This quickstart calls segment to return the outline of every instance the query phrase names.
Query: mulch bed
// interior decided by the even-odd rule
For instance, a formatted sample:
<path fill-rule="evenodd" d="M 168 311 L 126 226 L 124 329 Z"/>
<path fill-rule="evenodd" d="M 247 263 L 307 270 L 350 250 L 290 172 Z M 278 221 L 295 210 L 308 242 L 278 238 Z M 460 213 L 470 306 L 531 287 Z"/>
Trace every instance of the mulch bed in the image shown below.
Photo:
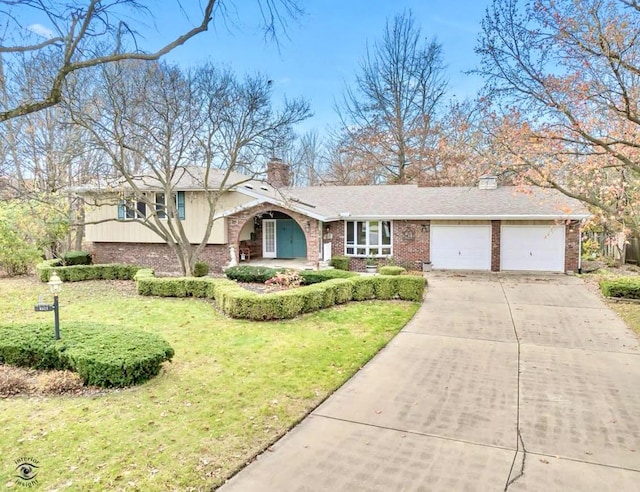
<path fill-rule="evenodd" d="M 240 286 L 249 291 L 254 292 L 259 294 L 263 294 L 277 292 L 283 290 L 287 290 L 275 285 L 266 285 L 261 283 L 257 283 L 237 282 L 239 286 Z"/>
<path fill-rule="evenodd" d="M 94 386 L 84 386 L 79 376 L 73 372 L 67 371 L 49 370 L 45 371 L 0 364 L 0 398 L 7 398 L 19 396 L 95 396 L 117 391 L 119 389 L 107 389 Z"/>

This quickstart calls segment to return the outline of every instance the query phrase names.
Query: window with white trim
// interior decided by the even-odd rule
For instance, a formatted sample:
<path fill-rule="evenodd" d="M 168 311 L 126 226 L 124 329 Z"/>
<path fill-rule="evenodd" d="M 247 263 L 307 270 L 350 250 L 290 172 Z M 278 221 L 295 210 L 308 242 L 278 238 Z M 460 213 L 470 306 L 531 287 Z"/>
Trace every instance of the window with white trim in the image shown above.
<path fill-rule="evenodd" d="M 166 193 L 162 192 L 155 192 L 155 208 L 158 218 L 163 219 L 167 218 L 167 208 Z M 178 213 L 178 218 L 182 220 L 185 218 L 185 208 L 184 191 L 179 191 L 175 193 L 171 193 L 171 199 L 174 201 L 176 209 Z"/>
<path fill-rule="evenodd" d="M 138 200 L 133 195 L 120 200 L 118 207 L 118 220 L 128 220 L 145 219 L 147 215 L 147 204 L 142 199 Z M 150 206 L 154 207 L 158 217 L 164 220 L 167 216 L 166 194 L 162 192 L 156 192 L 153 200 Z M 170 194 L 175 201 L 176 208 L 180 221 L 185 219 L 185 191 L 180 191 Z"/>
<path fill-rule="evenodd" d="M 144 219 L 146 216 L 146 205 L 144 201 L 138 200 L 134 197 L 126 197 L 120 201 L 118 208 L 118 219 L 123 220 L 127 220 Z"/>
<path fill-rule="evenodd" d="M 158 218 L 163 219 L 167 218 L 167 209 L 166 194 L 163 192 L 155 192 L 155 208 Z M 175 204 L 177 211 L 177 195 L 174 193 L 172 193 L 171 196 Z"/>
<path fill-rule="evenodd" d="M 392 256 L 392 236 L 391 221 L 345 221 L 346 230 L 345 237 L 345 249 L 346 255 L 353 256 Z"/>

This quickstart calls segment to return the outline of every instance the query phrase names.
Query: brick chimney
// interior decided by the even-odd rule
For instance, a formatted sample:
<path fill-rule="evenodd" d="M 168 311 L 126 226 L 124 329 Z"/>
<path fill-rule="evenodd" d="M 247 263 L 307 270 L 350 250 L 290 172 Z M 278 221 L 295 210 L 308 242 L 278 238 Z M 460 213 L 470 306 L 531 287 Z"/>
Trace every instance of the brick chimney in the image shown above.
<path fill-rule="evenodd" d="M 286 188 L 291 186 L 291 173 L 290 166 L 278 158 L 272 157 L 267 165 L 267 177 L 266 181 L 274 188 Z"/>

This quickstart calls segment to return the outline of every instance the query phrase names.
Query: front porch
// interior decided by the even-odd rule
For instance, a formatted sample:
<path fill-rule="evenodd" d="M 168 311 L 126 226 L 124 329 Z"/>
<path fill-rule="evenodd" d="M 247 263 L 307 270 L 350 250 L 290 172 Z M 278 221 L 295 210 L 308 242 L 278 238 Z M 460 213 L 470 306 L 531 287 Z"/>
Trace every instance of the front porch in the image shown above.
<path fill-rule="evenodd" d="M 277 268 L 289 268 L 318 270 L 321 255 L 319 238 L 322 230 L 322 225 L 318 220 L 271 203 L 266 203 L 233 214 L 228 217 L 228 243 L 232 249 L 232 254 L 235 258 L 236 264 L 246 264 L 266 266 Z"/>

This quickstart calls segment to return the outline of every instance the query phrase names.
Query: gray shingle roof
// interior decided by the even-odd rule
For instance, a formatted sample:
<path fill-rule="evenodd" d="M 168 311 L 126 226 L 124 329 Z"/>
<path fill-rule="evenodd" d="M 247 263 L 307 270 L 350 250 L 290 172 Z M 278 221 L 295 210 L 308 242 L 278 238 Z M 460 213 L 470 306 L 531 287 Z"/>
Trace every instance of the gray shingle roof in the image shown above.
<path fill-rule="evenodd" d="M 276 203 L 322 220 L 386 218 L 391 219 L 516 219 L 580 219 L 589 217 L 591 213 L 578 201 L 568 197 L 555 190 L 535 187 L 500 187 L 487 190 L 476 187 L 419 187 L 415 185 L 328 186 L 275 189 L 264 181 L 253 179 L 249 176 L 234 172 L 230 174 L 224 188 L 232 187 L 261 201 Z M 187 166 L 177 173 L 172 183 L 175 190 L 204 190 L 204 167 Z M 135 179 L 141 190 L 155 190 L 163 188 L 155 177 L 147 176 Z M 209 176 L 208 190 L 218 190 L 225 171 L 212 169 Z M 97 191 L 101 187 L 92 187 Z"/>
<path fill-rule="evenodd" d="M 530 187 L 500 187 L 496 189 L 482 190 L 476 187 L 419 187 L 415 185 L 381 185 L 379 186 L 333 186 L 296 188 L 288 189 L 285 193 L 300 211 L 308 210 L 331 219 L 349 218 L 401 218 L 434 219 L 475 218 L 480 219 L 495 218 L 546 219 L 585 218 L 591 215 L 579 201 L 568 197 L 555 190 Z"/>
<path fill-rule="evenodd" d="M 213 191 L 220 188 L 225 176 L 225 170 L 211 169 L 206 177 L 206 168 L 198 166 L 185 166 L 177 169 L 171 181 L 172 188 L 178 190 L 197 190 L 208 189 Z M 133 179 L 141 190 L 157 190 L 163 188 L 162 183 L 158 178 L 152 175 L 138 176 Z M 239 183 L 248 182 L 252 177 L 235 172 L 230 172 L 224 184 L 224 190 Z M 205 179 L 209 182 L 205 186 Z"/>

